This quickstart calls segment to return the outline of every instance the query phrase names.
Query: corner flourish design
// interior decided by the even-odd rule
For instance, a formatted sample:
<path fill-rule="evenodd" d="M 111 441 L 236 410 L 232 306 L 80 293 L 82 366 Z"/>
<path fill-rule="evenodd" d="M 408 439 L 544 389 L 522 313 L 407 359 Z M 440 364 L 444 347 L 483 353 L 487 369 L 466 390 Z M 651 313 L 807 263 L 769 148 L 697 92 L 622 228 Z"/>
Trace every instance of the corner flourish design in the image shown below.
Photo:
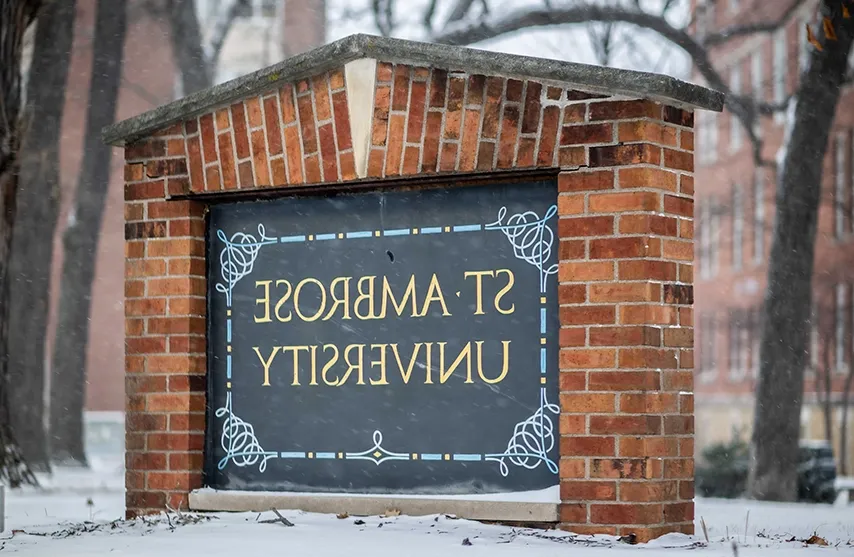
<path fill-rule="evenodd" d="M 554 232 L 547 223 L 557 212 L 557 206 L 552 204 L 541 219 L 533 210 L 515 214 L 505 220 L 507 213 L 506 207 L 502 207 L 499 211 L 497 221 L 484 226 L 485 230 L 501 230 L 513 246 L 515 257 L 535 266 L 540 272 L 540 292 L 545 293 L 548 276 L 558 273 L 558 264 L 546 265 L 551 256 L 554 240 Z"/>
<path fill-rule="evenodd" d="M 509 468 L 505 459 L 512 464 L 529 469 L 535 469 L 543 462 L 551 472 L 557 474 L 559 470 L 557 463 L 549 457 L 548 453 L 554 448 L 556 428 L 551 416 L 545 413 L 560 415 L 560 408 L 558 404 L 548 402 L 545 388 L 541 388 L 540 397 L 540 405 L 536 412 L 525 420 L 516 424 L 513 435 L 503 453 L 486 455 L 485 460 L 499 462 L 501 475 L 507 477 Z"/>
<path fill-rule="evenodd" d="M 221 439 L 221 446 L 226 454 L 218 463 L 218 469 L 223 470 L 230 460 L 238 467 L 254 466 L 260 462 L 259 471 L 263 473 L 266 469 L 268 460 L 277 457 L 279 453 L 263 450 L 254 432 L 254 427 L 234 414 L 232 410 L 232 394 L 229 390 L 226 395 L 226 402 L 224 406 L 216 410 L 215 417 L 220 418 L 225 417 Z"/>
<path fill-rule="evenodd" d="M 255 261 L 262 246 L 278 243 L 278 238 L 266 237 L 264 224 L 258 224 L 258 239 L 253 235 L 240 232 L 233 234 L 230 239 L 226 235 L 221 229 L 216 232 L 217 236 L 224 244 L 224 248 L 220 254 L 221 274 L 223 281 L 216 284 L 216 290 L 226 295 L 227 306 L 231 308 L 232 300 L 232 292 L 235 285 L 243 278 L 252 272 Z"/>

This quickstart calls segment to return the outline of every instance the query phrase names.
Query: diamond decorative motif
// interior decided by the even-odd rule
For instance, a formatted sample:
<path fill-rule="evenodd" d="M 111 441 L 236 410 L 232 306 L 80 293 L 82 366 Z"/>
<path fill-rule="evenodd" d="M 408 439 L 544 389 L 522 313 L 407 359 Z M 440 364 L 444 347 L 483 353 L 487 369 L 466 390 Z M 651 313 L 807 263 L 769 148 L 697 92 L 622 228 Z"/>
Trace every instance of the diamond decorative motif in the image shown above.
<path fill-rule="evenodd" d="M 379 451 L 375 451 L 373 454 L 374 457 L 376 458 L 380 458 L 382 455 L 383 454 Z"/>

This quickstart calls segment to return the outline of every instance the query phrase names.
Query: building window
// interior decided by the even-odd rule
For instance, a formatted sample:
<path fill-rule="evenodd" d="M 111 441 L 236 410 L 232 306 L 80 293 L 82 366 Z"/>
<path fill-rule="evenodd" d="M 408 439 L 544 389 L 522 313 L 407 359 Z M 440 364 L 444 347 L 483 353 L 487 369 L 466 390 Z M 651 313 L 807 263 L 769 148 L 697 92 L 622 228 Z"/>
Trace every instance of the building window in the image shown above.
<path fill-rule="evenodd" d="M 708 0 L 702 3 L 696 10 L 696 27 L 697 37 L 702 40 L 715 26 L 715 0 Z"/>
<path fill-rule="evenodd" d="M 759 376 L 761 365 L 761 360 L 760 356 L 762 328 L 761 325 L 761 309 L 753 311 L 753 319 L 751 323 L 751 335 L 752 339 L 751 346 L 751 374 L 754 378 Z"/>
<path fill-rule="evenodd" d="M 700 275 L 704 280 L 712 278 L 718 273 L 719 257 L 719 250 L 718 239 L 720 228 L 720 216 L 717 202 L 712 199 L 706 199 L 701 202 L 699 221 L 699 253 Z"/>
<path fill-rule="evenodd" d="M 729 376 L 730 380 L 735 381 L 741 380 L 745 375 L 746 367 L 746 329 L 739 311 L 730 314 L 729 325 Z"/>
<path fill-rule="evenodd" d="M 738 270 L 742 269 L 743 259 L 744 215 L 744 201 L 743 188 L 740 183 L 734 183 L 732 193 L 733 197 L 732 202 L 732 214 L 731 218 L 732 224 L 732 266 L 734 270 Z"/>
<path fill-rule="evenodd" d="M 273 18 L 276 16 L 277 4 L 277 0 L 237 0 L 237 17 L 252 18 Z"/>
<path fill-rule="evenodd" d="M 764 90 L 764 72 L 762 55 L 763 51 L 762 45 L 759 45 L 753 52 L 751 56 L 751 69 L 752 91 L 754 98 L 758 101 L 764 101 L 765 97 Z"/>
<path fill-rule="evenodd" d="M 760 264 L 764 261 L 765 251 L 765 227 L 764 223 L 765 201 L 765 189 L 764 174 L 761 168 L 757 168 L 754 173 L 753 188 L 753 263 Z"/>
<path fill-rule="evenodd" d="M 842 132 L 838 132 L 835 137 L 834 160 L 834 194 L 833 198 L 834 216 L 834 232 L 837 239 L 841 238 L 846 233 L 845 212 L 845 182 L 846 134 Z"/>
<path fill-rule="evenodd" d="M 730 125 L 730 151 L 734 152 L 740 149 L 742 144 L 742 135 L 741 124 L 731 111 L 729 115 Z M 730 88 L 733 96 L 739 96 L 742 92 L 742 82 L 741 67 L 740 63 L 736 63 L 736 65 L 730 69 Z"/>
<path fill-rule="evenodd" d="M 717 375 L 716 342 L 716 337 L 717 333 L 716 329 L 715 316 L 712 314 L 705 314 L 700 317 L 699 323 L 700 327 L 699 333 L 700 341 L 700 355 L 699 370 L 702 382 L 710 382 L 714 380 Z"/>
<path fill-rule="evenodd" d="M 700 164 L 710 164 L 715 162 L 717 158 L 718 142 L 718 127 L 716 114 L 710 111 L 700 111 L 696 112 L 697 122 L 698 145 L 696 151 Z"/>
<path fill-rule="evenodd" d="M 740 1 L 738 0 L 728 0 L 728 7 L 730 12 L 732 13 L 737 12 L 740 8 Z"/>
<path fill-rule="evenodd" d="M 786 31 L 785 27 L 782 27 L 773 34 L 773 94 L 775 103 L 782 103 L 785 99 L 786 94 L 787 66 L 787 54 Z"/>
<path fill-rule="evenodd" d="M 847 332 L 847 288 L 845 284 L 837 284 L 835 302 L 836 302 L 835 315 L 835 349 L 834 368 L 837 373 L 846 373 L 846 360 L 845 355 Z"/>
<path fill-rule="evenodd" d="M 710 219 L 710 237 L 709 241 L 710 249 L 710 260 L 711 276 L 717 275 L 719 268 L 719 245 L 718 241 L 720 230 L 720 210 L 719 203 L 715 202 L 712 208 Z"/>

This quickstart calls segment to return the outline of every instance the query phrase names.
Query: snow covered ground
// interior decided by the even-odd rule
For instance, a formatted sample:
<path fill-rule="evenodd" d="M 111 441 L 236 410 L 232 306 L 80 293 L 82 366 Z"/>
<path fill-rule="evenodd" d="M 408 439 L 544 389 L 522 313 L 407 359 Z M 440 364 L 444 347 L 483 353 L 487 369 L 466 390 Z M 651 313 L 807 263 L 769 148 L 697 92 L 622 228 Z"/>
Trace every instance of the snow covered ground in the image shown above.
<path fill-rule="evenodd" d="M 629 546 L 609 537 L 584 537 L 561 532 L 493 526 L 443 516 L 421 517 L 348 517 L 281 511 L 294 527 L 264 521 L 275 519 L 274 513 L 237 513 L 233 514 L 169 516 L 133 521 L 121 521 L 124 495 L 119 482 L 120 465 L 108 459 L 94 460 L 92 472 L 60 470 L 42 493 L 31 490 L 7 493 L 6 531 L 0 534 L 0 549 L 3 555 L 79 557 L 111 554 L 118 557 L 248 555 L 274 552 L 281 555 L 339 556 L 345 553 L 375 557 L 404 555 L 409 556 L 558 556 L 572 550 L 585 557 L 642 550 L 643 557 L 676 557 L 688 551 L 698 551 L 707 556 L 770 557 L 772 550 L 777 557 L 808 557 L 808 552 L 820 551 L 854 556 L 854 504 L 844 507 L 766 504 L 746 501 L 699 500 L 697 504 L 697 533 L 694 537 L 672 535 L 645 545 Z M 826 540 L 829 546 L 806 545 L 803 541 L 815 534 Z M 700 523 L 701 518 L 708 529 L 710 544 L 706 544 Z"/>

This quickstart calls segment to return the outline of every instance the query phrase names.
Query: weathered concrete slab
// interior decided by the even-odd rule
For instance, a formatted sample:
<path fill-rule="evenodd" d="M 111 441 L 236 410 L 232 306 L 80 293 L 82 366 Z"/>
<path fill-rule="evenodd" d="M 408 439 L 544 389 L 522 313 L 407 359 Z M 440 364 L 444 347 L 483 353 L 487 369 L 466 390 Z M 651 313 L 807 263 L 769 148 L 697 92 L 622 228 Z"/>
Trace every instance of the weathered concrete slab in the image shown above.
<path fill-rule="evenodd" d="M 189 503 L 191 510 L 203 511 L 262 512 L 273 508 L 332 514 L 346 512 L 353 516 L 370 516 L 384 514 L 390 509 L 399 510 L 403 515 L 418 516 L 437 514 L 448 514 L 463 518 L 475 520 L 533 522 L 556 522 L 558 518 L 558 507 L 557 503 L 471 500 L 394 497 L 353 496 L 345 495 L 317 495 L 239 491 L 219 491 L 203 489 L 190 492 Z"/>

